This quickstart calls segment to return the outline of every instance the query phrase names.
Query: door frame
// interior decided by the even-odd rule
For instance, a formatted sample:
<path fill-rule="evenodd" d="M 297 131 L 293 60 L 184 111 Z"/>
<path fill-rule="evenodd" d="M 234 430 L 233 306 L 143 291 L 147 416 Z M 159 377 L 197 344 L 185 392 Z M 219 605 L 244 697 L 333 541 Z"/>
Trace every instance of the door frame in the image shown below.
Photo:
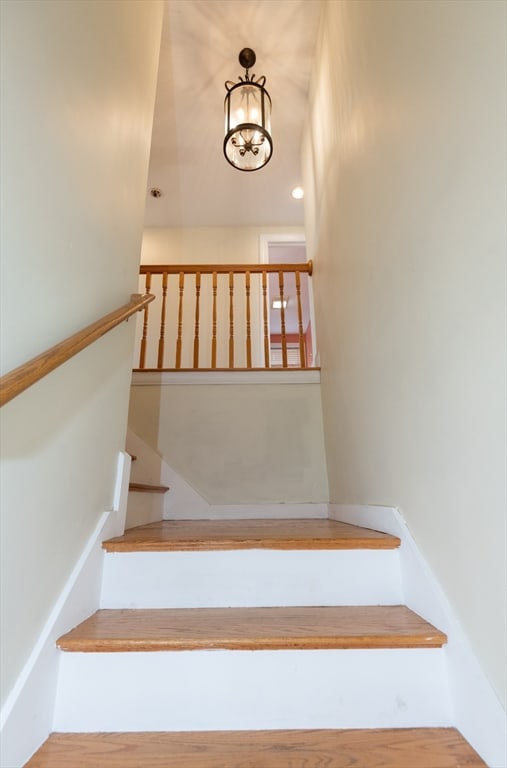
<path fill-rule="evenodd" d="M 269 264 L 269 249 L 271 244 L 299 245 L 306 244 L 306 237 L 304 233 L 281 233 L 271 234 L 268 233 L 259 235 L 259 263 Z M 313 292 L 310 281 L 309 292 L 309 308 L 310 326 L 313 356 L 313 366 L 318 366 L 318 354 L 315 327 L 315 318 Z M 263 313 L 262 295 L 260 295 L 259 317 L 262 319 Z M 269 311 L 268 314 L 268 334 L 270 334 L 269 319 Z M 261 349 L 263 349 L 263 340 L 261 337 Z M 262 320 L 259 327 L 260 327 L 262 336 Z M 271 363 L 271 347 L 270 349 L 270 365 Z"/>

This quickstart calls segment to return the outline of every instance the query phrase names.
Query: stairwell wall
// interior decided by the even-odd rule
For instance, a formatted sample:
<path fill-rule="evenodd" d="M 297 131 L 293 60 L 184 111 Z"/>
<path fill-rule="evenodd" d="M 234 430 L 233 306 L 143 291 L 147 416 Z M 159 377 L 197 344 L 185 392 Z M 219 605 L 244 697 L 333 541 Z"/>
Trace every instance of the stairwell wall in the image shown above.
<path fill-rule="evenodd" d="M 506 3 L 444 0 L 436 3 L 387 0 L 324 2 L 304 150 L 308 255 L 315 260 L 314 291 L 321 357 L 324 424 L 331 502 L 398 506 L 465 630 L 485 672 L 505 707 L 506 586 L 505 517 L 505 392 L 506 346 L 505 329 Z"/>
<path fill-rule="evenodd" d="M 157 0 L 130 0 L 123 2 L 6 1 L 2 3 L 2 59 L 1 150 L 2 154 L 1 237 L 2 266 L 1 325 L 2 372 L 8 371 L 126 302 L 132 292 L 136 293 L 163 5 Z M 2 462 L 1 466 L 2 554 L 2 704 L 11 691 L 67 579 L 104 510 L 112 508 L 118 455 L 125 443 L 134 325 L 131 321 L 117 328 L 1 409 Z M 46 718 L 51 718 L 50 689 L 46 690 Z"/>
<path fill-rule="evenodd" d="M 156 386 L 132 386 L 129 413 L 129 426 L 176 471 L 199 494 L 211 505 L 325 504 L 328 500 L 328 494 L 323 435 L 320 384 L 229 384 L 222 385 L 207 384 Z"/>

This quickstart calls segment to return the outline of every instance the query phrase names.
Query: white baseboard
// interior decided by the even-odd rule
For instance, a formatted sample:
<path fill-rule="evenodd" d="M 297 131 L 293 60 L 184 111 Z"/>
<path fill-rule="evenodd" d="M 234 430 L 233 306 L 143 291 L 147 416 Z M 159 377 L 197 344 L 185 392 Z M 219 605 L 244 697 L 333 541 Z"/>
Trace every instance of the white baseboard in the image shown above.
<path fill-rule="evenodd" d="M 329 518 L 375 529 L 398 536 L 402 542 L 400 550 L 400 564 L 406 605 L 448 634 L 449 641 L 445 649 L 450 688 L 454 706 L 455 725 L 491 768 L 505 768 L 507 764 L 507 738 L 506 713 L 482 669 L 459 622 L 456 617 L 440 585 L 417 546 L 399 510 L 389 507 L 354 505 L 331 505 L 329 507 Z"/>
<path fill-rule="evenodd" d="M 1 768 L 21 768 L 53 730 L 53 716 L 60 656 L 56 646 L 57 638 L 99 608 L 104 551 L 101 546 L 103 539 L 122 534 L 125 518 L 130 466 L 130 456 L 122 451 L 119 456 L 114 499 L 114 509 L 103 513 L 97 523 L 67 581 L 64 586 L 26 663 L 0 713 Z"/>
<path fill-rule="evenodd" d="M 328 505 L 320 503 L 274 503 L 276 504 L 240 505 L 209 505 L 205 515 L 201 515 L 201 519 L 224 519 L 228 520 L 245 519 L 300 519 L 315 518 L 319 519 L 326 518 Z M 186 517 L 183 519 L 196 519 Z M 176 517 L 181 519 L 181 514 Z"/>

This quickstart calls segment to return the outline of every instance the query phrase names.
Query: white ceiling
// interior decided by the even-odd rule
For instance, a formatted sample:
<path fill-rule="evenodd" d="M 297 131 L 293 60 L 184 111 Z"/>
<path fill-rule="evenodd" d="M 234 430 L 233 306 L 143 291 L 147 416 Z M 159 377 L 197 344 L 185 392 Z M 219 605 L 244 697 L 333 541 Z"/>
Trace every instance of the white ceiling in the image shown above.
<path fill-rule="evenodd" d="M 148 184 L 145 226 L 187 227 L 204 226 L 266 226 L 303 224 L 303 202 L 291 199 L 290 190 L 301 181 L 300 168 L 301 142 L 311 68 L 314 53 L 320 4 L 319 0 L 166 0 Z M 250 74 L 265 75 L 267 89 L 273 101 L 272 121 L 273 157 L 264 168 L 251 173 L 240 172 L 228 164 L 223 154 L 225 80 L 236 81 L 244 72 L 237 59 L 242 47 L 254 48 L 258 60 Z M 148 193 L 153 186 L 161 189 L 163 195 L 156 200 Z"/>

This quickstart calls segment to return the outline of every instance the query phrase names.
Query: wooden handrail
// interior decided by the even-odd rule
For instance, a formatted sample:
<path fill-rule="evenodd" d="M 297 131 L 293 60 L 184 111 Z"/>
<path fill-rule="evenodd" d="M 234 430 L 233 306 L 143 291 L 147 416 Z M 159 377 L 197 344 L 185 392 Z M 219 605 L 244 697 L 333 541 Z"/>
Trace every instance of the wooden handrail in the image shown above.
<path fill-rule="evenodd" d="M 18 367 L 0 378 L 0 407 L 5 404 L 105 334 L 137 312 L 141 310 L 156 297 L 151 294 L 132 294 L 130 301 L 44 352 Z"/>
<path fill-rule="evenodd" d="M 278 264 L 190 264 L 183 265 L 153 264 L 142 264 L 140 267 L 140 274 L 197 274 L 211 274 L 215 273 L 220 274 L 226 274 L 233 273 L 237 274 L 256 273 L 264 273 L 294 272 L 305 273 L 311 276 L 313 272 L 313 263 L 310 259 L 308 262 L 302 263 Z"/>

